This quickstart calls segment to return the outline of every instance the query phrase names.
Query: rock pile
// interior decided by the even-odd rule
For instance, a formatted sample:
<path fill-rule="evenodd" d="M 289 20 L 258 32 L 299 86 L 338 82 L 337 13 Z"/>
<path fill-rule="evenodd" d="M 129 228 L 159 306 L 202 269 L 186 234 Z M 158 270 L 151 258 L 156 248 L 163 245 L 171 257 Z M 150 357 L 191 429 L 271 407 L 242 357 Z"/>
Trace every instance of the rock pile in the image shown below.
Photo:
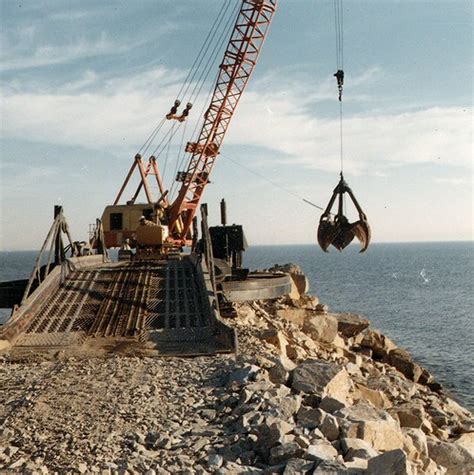
<path fill-rule="evenodd" d="M 0 467 L 14 473 L 111 473 L 256 474 L 333 474 L 400 475 L 435 474 L 462 475 L 474 472 L 474 426 L 472 415 L 447 395 L 430 374 L 386 336 L 371 328 L 367 320 L 357 315 L 332 313 L 315 298 L 294 289 L 291 298 L 235 305 L 222 316 L 238 330 L 240 355 L 163 360 L 144 357 L 97 359 L 63 359 L 39 362 L 19 362 L 5 356 L 0 367 Z"/>

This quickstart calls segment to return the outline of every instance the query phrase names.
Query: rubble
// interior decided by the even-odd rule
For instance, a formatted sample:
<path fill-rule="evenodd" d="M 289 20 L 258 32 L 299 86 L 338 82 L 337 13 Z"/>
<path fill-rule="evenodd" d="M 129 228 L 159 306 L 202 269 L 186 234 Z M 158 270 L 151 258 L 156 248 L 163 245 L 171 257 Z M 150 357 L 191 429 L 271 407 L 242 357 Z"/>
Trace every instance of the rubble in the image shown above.
<path fill-rule="evenodd" d="M 327 474 L 376 475 L 467 474 L 474 469 L 474 423 L 471 413 L 449 397 L 426 371 L 391 340 L 378 331 L 371 329 L 367 320 L 357 315 L 329 313 L 328 307 L 307 295 L 297 298 L 283 298 L 271 301 L 236 304 L 225 323 L 236 328 L 239 339 L 240 354 L 209 357 L 158 359 L 139 354 L 134 356 L 115 354 L 105 357 L 68 356 L 60 352 L 48 358 L 26 357 L 18 360 L 6 352 L 0 360 L 0 472 L 17 473 L 184 474 Z M 301 271 L 291 266 L 287 269 L 301 277 Z"/>

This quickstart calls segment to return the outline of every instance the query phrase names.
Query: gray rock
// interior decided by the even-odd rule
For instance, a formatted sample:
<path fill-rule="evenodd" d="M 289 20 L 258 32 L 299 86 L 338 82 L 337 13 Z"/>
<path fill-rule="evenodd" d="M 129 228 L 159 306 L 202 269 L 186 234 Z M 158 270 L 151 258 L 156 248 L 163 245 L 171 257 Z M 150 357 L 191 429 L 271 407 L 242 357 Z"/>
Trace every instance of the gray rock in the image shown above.
<path fill-rule="evenodd" d="M 253 380 L 255 380 L 256 374 L 262 369 L 255 365 L 247 365 L 239 369 L 238 369 L 230 374 L 228 380 L 228 384 L 236 383 L 241 385 Z"/>
<path fill-rule="evenodd" d="M 277 361 L 275 365 L 269 370 L 269 380 L 275 384 L 287 384 L 289 379 L 290 373 L 283 365 L 280 361 Z"/>
<path fill-rule="evenodd" d="M 218 454 L 210 454 L 208 458 L 207 463 L 209 468 L 215 470 L 219 468 L 223 465 L 224 460 L 222 456 Z"/>
<path fill-rule="evenodd" d="M 316 340 L 328 343 L 332 343 L 337 335 L 338 327 L 338 323 L 335 317 L 329 314 L 315 313 L 314 315 L 305 319 L 303 326 L 303 331 L 309 335 L 315 340 Z"/>
<path fill-rule="evenodd" d="M 337 411 L 346 407 L 346 404 L 338 399 L 333 397 L 327 396 L 325 396 L 321 401 L 318 407 L 328 413 L 332 414 Z"/>
<path fill-rule="evenodd" d="M 297 423 L 302 426 L 311 429 L 318 427 L 322 423 L 325 413 L 321 409 L 309 408 L 302 406 L 299 410 L 296 417 Z"/>
<path fill-rule="evenodd" d="M 354 475 L 358 473 L 365 473 L 362 471 L 354 471 L 354 469 L 348 469 L 342 462 L 336 461 L 325 460 L 318 464 L 313 474 L 314 475 Z"/>
<path fill-rule="evenodd" d="M 308 359 L 299 365 L 292 373 L 292 389 L 309 394 L 316 394 L 322 398 L 328 395 L 343 400 L 346 396 L 350 389 L 350 383 L 349 376 L 343 367 L 334 363 L 313 359 Z"/>
<path fill-rule="evenodd" d="M 261 445 L 269 448 L 274 446 L 285 441 L 285 436 L 293 430 L 293 425 L 286 422 L 277 418 L 271 417 L 267 417 L 265 424 L 262 425 L 260 429 L 261 431 L 261 436 L 259 439 Z"/>
<path fill-rule="evenodd" d="M 314 461 L 318 463 L 325 460 L 333 460 L 337 457 L 338 453 L 336 449 L 329 443 L 324 441 L 318 441 L 313 443 L 307 448 L 305 458 Z"/>
<path fill-rule="evenodd" d="M 318 427 L 325 437 L 330 441 L 336 440 L 339 436 L 339 426 L 336 418 L 330 414 L 326 414 L 323 419 L 322 423 Z"/>
<path fill-rule="evenodd" d="M 304 449 L 301 448 L 300 445 L 295 442 L 291 442 L 273 447 L 270 451 L 269 464 L 277 464 L 292 458 L 298 458 L 304 454 Z"/>
<path fill-rule="evenodd" d="M 349 461 L 355 458 L 368 459 L 378 456 L 378 452 L 367 442 L 361 439 L 355 438 L 340 438 L 341 450 L 344 455 L 344 459 Z"/>
<path fill-rule="evenodd" d="M 336 314 L 331 314 L 337 319 L 338 331 L 339 333 L 348 338 L 350 338 L 358 334 L 370 325 L 370 321 L 358 315 L 347 313 L 338 313 Z"/>
<path fill-rule="evenodd" d="M 468 475 L 474 471 L 474 457 L 467 449 L 455 443 L 442 442 L 431 437 L 427 439 L 429 456 L 438 464 L 444 466 L 447 470 L 447 475 Z"/>
<path fill-rule="evenodd" d="M 409 465 L 406 454 L 400 449 L 394 449 L 396 450 L 389 451 L 368 460 L 367 475 L 412 475 L 412 471 Z"/>
<path fill-rule="evenodd" d="M 294 459 L 290 459 L 286 465 L 284 470 L 283 475 L 305 475 L 311 472 L 315 464 L 313 461 L 309 461 L 304 459 L 296 458 Z"/>

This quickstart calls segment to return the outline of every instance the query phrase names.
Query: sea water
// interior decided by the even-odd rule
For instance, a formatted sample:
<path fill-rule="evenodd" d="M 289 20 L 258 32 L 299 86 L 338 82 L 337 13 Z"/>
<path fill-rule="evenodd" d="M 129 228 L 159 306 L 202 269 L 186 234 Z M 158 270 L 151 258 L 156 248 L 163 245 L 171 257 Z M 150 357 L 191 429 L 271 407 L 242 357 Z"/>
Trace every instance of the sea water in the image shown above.
<path fill-rule="evenodd" d="M 408 350 L 417 362 L 431 371 L 437 379 L 463 404 L 474 410 L 474 384 L 473 380 L 474 344 L 473 326 L 474 322 L 474 242 L 450 242 L 440 243 L 372 244 L 365 253 L 359 254 L 358 246 L 352 245 L 341 253 L 334 249 L 325 255 L 316 245 L 292 246 L 271 246 L 251 247 L 246 253 L 245 266 L 256 269 L 267 268 L 277 263 L 297 263 L 310 280 L 310 293 L 315 295 L 333 311 L 356 313 L 367 317 L 373 326 L 394 340 L 397 345 Z"/>
<path fill-rule="evenodd" d="M 359 254 L 357 246 L 350 246 L 342 254 L 333 249 L 326 255 L 315 245 L 285 246 L 252 246 L 246 251 L 244 265 L 254 270 L 268 268 L 275 264 L 294 263 L 299 265 L 308 277 L 310 284 L 310 293 L 318 296 L 321 302 L 327 304 L 333 311 L 358 313 L 369 318 L 373 327 L 379 329 L 412 354 L 417 361 L 431 371 L 440 382 L 465 406 L 474 409 L 474 393 L 473 372 L 474 350 L 473 320 L 474 308 L 474 242 L 445 243 L 372 244 L 366 253 Z M 0 252 L 0 280 L 28 278 L 37 253 L 29 252 Z M 8 317 L 4 311 L 3 321 Z"/>

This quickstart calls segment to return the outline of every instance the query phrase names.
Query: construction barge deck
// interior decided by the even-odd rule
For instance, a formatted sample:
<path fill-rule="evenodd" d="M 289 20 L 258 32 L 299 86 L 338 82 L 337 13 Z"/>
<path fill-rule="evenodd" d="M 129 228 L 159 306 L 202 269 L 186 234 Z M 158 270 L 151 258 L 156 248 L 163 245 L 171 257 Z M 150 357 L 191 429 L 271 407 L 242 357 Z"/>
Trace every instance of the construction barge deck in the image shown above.
<path fill-rule="evenodd" d="M 64 268 L 56 268 L 6 325 L 0 329 L 0 340 L 9 341 L 16 351 L 37 351 L 71 347 L 90 346 L 103 349 L 126 343 L 160 355 L 175 355 L 210 354 L 235 351 L 235 337 L 232 331 L 219 320 L 207 272 L 190 255 L 176 260 L 160 261 L 156 260 L 112 263 L 103 262 L 98 255 L 67 260 L 68 275 L 64 276 Z"/>

